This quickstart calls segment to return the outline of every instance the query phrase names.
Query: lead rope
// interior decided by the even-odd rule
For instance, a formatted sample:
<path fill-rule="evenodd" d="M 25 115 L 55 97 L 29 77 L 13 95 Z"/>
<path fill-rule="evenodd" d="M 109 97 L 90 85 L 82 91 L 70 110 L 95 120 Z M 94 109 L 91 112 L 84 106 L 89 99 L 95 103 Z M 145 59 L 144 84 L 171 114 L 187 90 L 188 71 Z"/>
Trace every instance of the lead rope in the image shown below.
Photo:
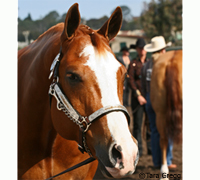
<path fill-rule="evenodd" d="M 80 167 L 89 163 L 94 162 L 92 161 L 97 160 L 95 158 L 91 157 L 87 159 L 82 162 L 67 169 L 60 173 L 50 177 L 44 180 L 50 180 L 56 177 L 68 172 Z"/>

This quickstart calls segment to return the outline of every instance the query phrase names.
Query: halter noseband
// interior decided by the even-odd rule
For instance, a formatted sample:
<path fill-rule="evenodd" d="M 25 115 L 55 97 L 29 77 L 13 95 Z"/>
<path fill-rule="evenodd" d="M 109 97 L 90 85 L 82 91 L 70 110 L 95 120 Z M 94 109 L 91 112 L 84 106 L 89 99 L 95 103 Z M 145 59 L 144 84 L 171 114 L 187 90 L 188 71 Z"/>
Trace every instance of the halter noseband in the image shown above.
<path fill-rule="evenodd" d="M 61 61 L 62 57 L 61 49 L 60 48 L 60 52 L 56 57 L 51 65 L 49 79 L 53 76 L 53 80 L 50 86 L 49 91 L 50 98 L 50 102 L 51 104 L 51 99 L 53 95 L 57 101 L 57 108 L 58 110 L 62 110 L 68 117 L 71 120 L 79 126 L 80 133 L 79 134 L 79 142 L 78 147 L 79 149 L 82 153 L 87 152 L 91 157 L 92 155 L 86 143 L 86 141 L 85 134 L 93 121 L 105 115 L 114 111 L 119 111 L 123 112 L 126 116 L 129 121 L 131 119 L 127 110 L 123 105 L 107 106 L 101 108 L 90 115 L 86 117 L 81 116 L 73 107 L 63 92 L 59 83 L 59 73 L 58 73 L 60 61 Z"/>

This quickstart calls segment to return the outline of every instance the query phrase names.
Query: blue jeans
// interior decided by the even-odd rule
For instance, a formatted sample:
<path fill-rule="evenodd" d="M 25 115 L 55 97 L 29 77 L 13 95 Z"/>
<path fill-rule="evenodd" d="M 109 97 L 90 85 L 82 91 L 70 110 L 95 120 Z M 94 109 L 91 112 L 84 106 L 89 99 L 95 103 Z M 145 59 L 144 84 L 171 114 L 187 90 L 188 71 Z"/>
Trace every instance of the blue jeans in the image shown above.
<path fill-rule="evenodd" d="M 149 120 L 150 121 L 151 139 L 151 144 L 152 154 L 154 166 L 158 167 L 159 166 L 162 164 L 160 142 L 160 136 L 157 129 L 156 124 L 156 115 L 153 109 L 152 108 L 150 100 L 150 93 L 147 93 L 146 95 L 146 99 L 147 103 L 145 105 L 146 112 Z M 173 157 L 172 152 L 173 148 L 173 144 L 172 140 L 169 139 L 168 141 L 167 156 L 167 163 L 168 165 L 172 164 L 172 159 Z"/>
<path fill-rule="evenodd" d="M 131 106 L 133 113 L 134 111 L 133 116 L 133 135 L 134 137 L 138 142 L 139 156 L 142 156 L 143 152 L 142 143 L 142 136 L 141 132 L 143 119 L 144 107 L 144 106 L 139 105 L 139 103 L 137 99 L 137 97 L 136 99 L 132 93 Z"/>

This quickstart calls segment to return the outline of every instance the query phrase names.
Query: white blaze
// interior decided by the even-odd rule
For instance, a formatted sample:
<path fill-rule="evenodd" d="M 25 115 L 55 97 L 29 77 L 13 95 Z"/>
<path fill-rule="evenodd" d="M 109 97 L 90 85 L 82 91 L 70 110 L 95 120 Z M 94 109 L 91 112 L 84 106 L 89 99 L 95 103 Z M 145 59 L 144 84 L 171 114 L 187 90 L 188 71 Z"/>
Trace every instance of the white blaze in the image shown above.
<path fill-rule="evenodd" d="M 94 73 L 97 79 L 98 84 L 101 92 L 101 98 L 102 96 L 101 102 L 103 106 L 121 104 L 118 96 L 117 81 L 117 73 L 121 65 L 115 58 L 113 54 L 108 51 L 102 55 L 98 54 L 98 53 L 94 46 L 88 44 L 80 54 L 80 56 L 88 56 L 88 59 L 84 66 L 89 66 Z M 124 175 L 128 172 L 134 170 L 134 160 L 136 157 L 137 147 L 132 138 L 129 130 L 127 121 L 126 117 L 123 112 L 114 112 L 107 114 L 107 121 L 108 127 L 112 137 L 116 144 L 121 146 L 123 151 L 122 158 L 125 168 L 112 176 L 114 177 L 120 175 Z M 116 166 L 120 166 L 117 163 Z M 109 168 L 107 170 L 111 172 Z"/>
<path fill-rule="evenodd" d="M 89 55 L 89 58 L 86 64 L 85 65 L 90 67 L 91 70 L 94 71 L 95 74 L 101 91 L 102 99 L 102 105 L 104 106 L 109 105 L 113 105 L 120 104 L 120 103 L 117 92 L 117 72 L 120 66 L 120 64 L 114 57 L 110 52 L 105 53 L 107 54 L 101 55 L 97 54 L 97 52 L 93 46 L 91 45 L 88 46 L 87 45 L 82 53 L 85 55 Z"/>
<path fill-rule="evenodd" d="M 80 56 L 89 56 L 89 58 L 86 63 L 85 66 L 89 66 L 92 71 L 94 72 L 97 79 L 98 84 L 101 91 L 101 95 L 102 97 L 101 102 L 103 106 L 120 104 L 117 87 L 117 72 L 121 65 L 116 59 L 113 54 L 107 51 L 107 52 L 100 56 L 94 46 L 88 44 L 80 54 Z M 131 138 L 131 135 L 128 129 L 128 126 L 127 121 L 125 115 L 121 112 L 112 112 L 114 113 L 109 113 L 107 116 L 108 121 L 108 125 L 110 132 L 115 140 L 118 141 L 123 137 L 127 135 Z"/>

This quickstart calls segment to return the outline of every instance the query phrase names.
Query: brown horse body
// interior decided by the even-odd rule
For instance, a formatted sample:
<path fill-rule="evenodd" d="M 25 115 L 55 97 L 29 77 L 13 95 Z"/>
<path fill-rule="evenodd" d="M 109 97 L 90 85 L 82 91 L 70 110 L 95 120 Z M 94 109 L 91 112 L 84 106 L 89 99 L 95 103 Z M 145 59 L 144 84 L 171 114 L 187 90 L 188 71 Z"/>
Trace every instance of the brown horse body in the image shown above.
<path fill-rule="evenodd" d="M 154 63 L 151 80 L 151 100 L 152 106 L 156 114 L 156 123 L 158 131 L 160 135 L 160 145 L 162 153 L 162 162 L 161 173 L 168 173 L 167 161 L 166 156 L 167 147 L 169 138 L 176 142 L 180 142 L 182 138 L 182 50 L 177 51 L 170 51 L 160 56 Z"/>
<path fill-rule="evenodd" d="M 65 23 L 61 23 L 51 28 L 43 34 L 35 41 L 27 47 L 18 52 L 18 154 L 18 179 L 45 179 L 81 162 L 90 156 L 86 153 L 82 154 L 78 149 L 77 142 L 79 142 L 79 127 L 62 112 L 57 109 L 57 102 L 55 98 L 52 98 L 50 107 L 48 91 L 53 78 L 49 79 L 50 67 L 54 59 L 62 47 L 62 58 L 59 69 L 59 82 L 65 94 L 74 108 L 83 116 L 87 116 L 101 108 L 108 105 L 122 104 L 123 80 L 126 70 L 115 58 L 109 46 L 109 40 L 115 37 L 121 26 L 122 13 L 120 8 L 117 8 L 106 23 L 97 32 L 84 25 L 79 25 L 80 21 L 80 16 L 77 4 L 74 4 L 67 13 Z M 93 122 L 86 134 L 86 143 L 92 154 L 95 158 L 99 160 L 104 168 L 104 172 L 107 176 L 114 177 L 121 177 L 134 173 L 138 151 L 135 140 L 131 135 L 129 131 L 126 116 L 121 112 L 112 112 Z M 58 177 L 58 179 L 92 179 L 97 169 L 98 160 Z M 106 62 L 114 67 L 111 68 L 106 66 Z M 108 82 L 107 77 L 111 77 L 111 83 Z M 124 167 L 119 167 L 120 163 Z M 102 83 L 101 75 L 104 80 Z M 118 151 L 116 147 L 120 147 Z"/>

